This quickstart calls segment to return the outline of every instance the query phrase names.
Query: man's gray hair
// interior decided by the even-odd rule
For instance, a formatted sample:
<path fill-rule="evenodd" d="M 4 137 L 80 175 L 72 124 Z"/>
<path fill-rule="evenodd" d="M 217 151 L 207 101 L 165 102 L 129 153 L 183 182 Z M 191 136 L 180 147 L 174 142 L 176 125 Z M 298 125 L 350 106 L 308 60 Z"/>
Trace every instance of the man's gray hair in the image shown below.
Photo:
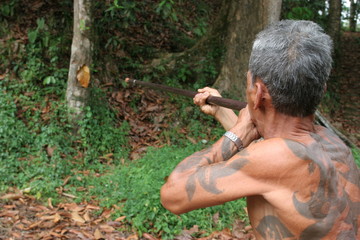
<path fill-rule="evenodd" d="M 255 83 L 257 76 L 261 79 L 267 87 L 272 98 L 272 102 L 276 110 L 287 115 L 302 117 L 310 115 L 314 113 L 325 91 L 327 81 L 329 77 L 332 65 L 332 40 L 323 30 L 320 26 L 313 22 L 309 21 L 305 21 L 283 20 L 272 25 L 258 34 L 253 45 L 252 51 L 249 63 L 249 69 L 252 75 L 252 82 Z"/>

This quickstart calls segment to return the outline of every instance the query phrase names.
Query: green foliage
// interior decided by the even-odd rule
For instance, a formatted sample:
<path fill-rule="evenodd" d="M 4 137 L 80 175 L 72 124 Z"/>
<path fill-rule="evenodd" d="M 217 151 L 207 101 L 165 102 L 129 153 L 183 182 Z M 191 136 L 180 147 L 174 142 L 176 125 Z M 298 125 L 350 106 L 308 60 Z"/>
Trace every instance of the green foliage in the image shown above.
<path fill-rule="evenodd" d="M 169 18 L 174 21 L 178 21 L 178 18 L 175 9 L 175 5 L 173 0 L 162 0 L 158 5 L 156 8 L 156 13 L 160 14 L 164 19 L 168 19 Z"/>
<path fill-rule="evenodd" d="M 1 118 L 0 141 L 1 160 L 0 165 L 2 187 L 11 186 L 15 185 L 21 188 L 27 187 L 31 187 L 35 193 L 39 196 L 43 193 L 52 195 L 53 187 L 58 184 L 61 177 L 69 173 L 69 166 L 63 159 L 65 155 L 72 155 L 74 150 L 71 145 L 72 140 L 69 134 L 70 127 L 65 118 L 61 118 L 64 114 L 65 109 L 63 103 L 58 102 L 51 114 L 47 115 L 48 120 L 44 123 L 45 114 L 42 114 L 40 109 L 36 110 L 33 109 L 42 107 L 40 103 L 34 103 L 34 99 L 43 101 L 43 95 L 35 93 L 30 96 L 17 97 L 19 85 L 11 86 L 12 82 L 6 82 L 0 86 L 0 102 L 1 106 L 0 114 Z M 18 110 L 16 103 L 28 109 L 24 111 Z M 47 148 L 54 150 L 51 156 L 47 153 Z M 20 87 L 29 86 L 28 84 L 24 84 Z M 49 184 L 37 184 L 45 182 Z M 35 90 L 36 86 L 31 88 Z M 22 116 L 21 120 L 18 115 Z"/>
<path fill-rule="evenodd" d="M 63 68 L 59 68 L 59 56 L 61 52 L 59 46 L 62 37 L 53 37 L 47 28 L 44 17 L 37 19 L 37 28 L 28 31 L 28 35 L 29 43 L 26 47 L 26 52 L 24 56 L 26 65 L 22 66 L 17 65 L 16 68 L 22 78 L 27 81 L 31 81 L 54 87 L 54 89 L 65 88 L 67 69 Z"/>
<path fill-rule="evenodd" d="M 326 27 L 328 15 L 328 5 L 325 0 L 314 0 L 316 1 L 310 0 L 283 0 L 282 5 L 281 19 L 285 19 L 309 20 L 314 21 L 321 25 L 324 29 Z"/>
<path fill-rule="evenodd" d="M 117 161 L 128 156 L 129 149 L 126 147 L 128 143 L 126 138 L 129 131 L 129 124 L 125 121 L 122 122 L 120 126 L 114 127 L 116 125 L 115 120 L 116 119 L 115 112 L 107 106 L 103 107 L 106 101 L 104 93 L 100 89 L 91 89 L 90 101 L 88 105 L 85 109 L 85 115 L 79 124 L 80 128 L 79 131 L 82 143 L 81 147 L 85 153 L 84 160 L 85 165 L 91 164 L 98 160 L 101 156 L 112 153 Z M 102 102 L 98 100 L 102 98 Z"/>
<path fill-rule="evenodd" d="M 22 162 L 17 159 L 19 159 L 27 156 L 29 152 L 27 145 L 31 143 L 31 134 L 28 130 L 23 122 L 17 119 L 16 120 L 17 109 L 12 96 L 4 90 L 3 84 L 0 83 L 0 130 L 0 157 L 1 165 L 0 170 L 1 182 L 3 182 L 2 187 L 8 184 L 17 183 L 17 178 L 21 178 L 21 176 L 16 176 L 20 170 L 22 166 Z M 5 189 L 0 189 L 0 191 Z"/>
<path fill-rule="evenodd" d="M 356 147 L 354 147 L 350 150 L 352 150 L 352 153 L 355 161 L 358 167 L 360 168 L 360 149 Z"/>
<path fill-rule="evenodd" d="M 132 25 L 136 23 L 136 14 L 139 10 L 137 6 L 138 3 L 134 1 L 121 1 L 121 5 L 119 5 L 119 1 L 118 0 L 114 0 L 112 5 L 109 6 L 106 10 L 106 11 L 112 19 L 118 19 L 122 20 L 120 24 L 121 27 L 127 28 Z"/>
<path fill-rule="evenodd" d="M 19 1 L 20 0 L 11 0 L 9 1 L 5 1 L 5 2 L 1 4 L 0 9 L 0 20 L 4 18 L 11 17 L 13 17 L 15 12 L 15 10 Z"/>
<path fill-rule="evenodd" d="M 66 103 L 55 99 L 43 101 L 46 88 L 40 88 L 32 82 L 24 81 L 20 84 L 7 78 L 0 83 L 0 180 L 3 184 L 0 191 L 4 191 L 8 186 L 17 186 L 22 189 L 30 187 L 31 193 L 39 197 L 44 196 L 58 198 L 55 188 L 61 186 L 63 179 L 75 169 L 101 169 L 103 164 L 100 160 L 102 156 L 111 153 L 112 164 L 118 164 L 120 160 L 126 158 L 129 151 L 126 136 L 130 126 L 124 121 L 119 127 L 115 122 L 115 112 L 108 107 L 103 105 L 99 99 L 102 95 L 101 91 L 95 89 L 96 94 L 92 94 L 93 104 L 86 109 L 86 115 L 79 125 L 80 136 L 73 135 L 73 125 L 68 121 Z M 26 90 L 33 90 L 30 94 L 19 94 Z"/>
<path fill-rule="evenodd" d="M 83 186 L 90 185 L 95 187 L 90 189 L 88 195 L 95 196 L 100 200 L 103 207 L 110 207 L 115 204 L 121 208 L 113 217 L 126 216 L 125 221 L 129 224 L 141 235 L 142 233 L 149 232 L 157 234 L 163 239 L 172 239 L 184 229 L 189 229 L 195 225 L 208 233 L 213 231 L 222 229 L 226 227 L 230 227 L 234 218 L 242 217 L 244 213 L 245 200 L 241 200 L 227 203 L 223 205 L 194 211 L 178 216 L 171 213 L 162 207 L 160 200 L 159 190 L 164 183 L 166 177 L 179 162 L 188 155 L 207 146 L 201 143 L 196 145 L 189 144 L 185 147 L 181 148 L 177 146 L 167 146 L 161 149 L 150 149 L 146 155 L 141 159 L 123 166 L 111 169 L 108 174 L 99 177 L 79 175 L 82 181 L 74 181 L 77 186 Z M 218 223 L 212 222 L 212 217 L 215 213 L 219 213 L 220 217 Z"/>
<path fill-rule="evenodd" d="M 218 66 L 218 62 L 223 52 L 223 49 L 219 49 L 215 47 L 209 50 L 204 57 L 199 58 L 199 61 L 187 63 L 186 60 L 192 56 L 186 56 L 178 61 L 178 67 L 174 69 L 171 73 L 165 71 L 166 67 L 159 65 L 158 69 L 162 67 L 164 70 L 157 73 L 151 73 L 155 79 L 165 79 L 165 83 L 168 85 L 181 88 L 185 88 L 190 90 L 193 89 L 194 91 L 205 86 L 211 86 L 214 82 L 217 76 L 219 71 Z M 192 55 L 196 55 L 198 53 L 192 53 Z"/>
<path fill-rule="evenodd" d="M 297 19 L 308 20 L 312 20 L 314 17 L 314 15 L 312 11 L 307 7 L 293 7 L 289 13 L 288 13 L 287 17 L 288 19 L 292 19 L 299 20 Z"/>
<path fill-rule="evenodd" d="M 94 162 L 101 165 L 98 161 L 99 157 L 110 152 L 114 155 L 112 160 L 117 161 L 127 155 L 128 149 L 123 145 L 126 145 L 127 123 L 116 127 L 114 111 L 104 106 L 96 99 L 100 94 L 92 95 L 92 108 L 87 109 L 86 117 L 80 124 L 80 136 L 73 136 L 73 126 L 68 122 L 66 104 L 62 99 L 65 93 L 68 68 L 68 59 L 65 54 L 64 62 L 64 52 L 69 50 L 70 44 L 66 47 L 62 46 L 66 41 L 63 35 L 59 32 L 53 33 L 47 25 L 45 18 L 38 18 L 36 22 L 37 27 L 28 31 L 28 44 L 20 46 L 15 54 L 13 49 L 18 43 L 9 39 L 1 50 L 1 59 L 8 60 L 3 62 L 1 66 L 13 72 L 13 77 L 7 77 L 0 82 L 0 124 L 0 156 L 1 186 L 0 191 L 4 191 L 8 186 L 14 186 L 31 189 L 31 193 L 38 197 L 47 196 L 58 197 L 55 188 L 61 186 L 63 177 L 71 174 L 71 170 L 77 165 L 85 168 Z"/>
<path fill-rule="evenodd" d="M 198 25 L 194 30 L 194 33 L 199 37 L 204 36 L 207 31 L 207 28 L 208 26 L 205 21 L 200 21 Z"/>

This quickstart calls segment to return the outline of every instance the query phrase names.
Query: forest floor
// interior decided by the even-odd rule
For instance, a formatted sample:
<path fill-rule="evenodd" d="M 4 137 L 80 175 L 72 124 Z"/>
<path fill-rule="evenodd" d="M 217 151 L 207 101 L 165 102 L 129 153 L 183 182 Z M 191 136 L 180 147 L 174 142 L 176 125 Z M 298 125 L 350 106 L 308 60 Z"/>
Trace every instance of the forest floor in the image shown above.
<path fill-rule="evenodd" d="M 46 206 L 38 202 L 34 197 L 18 192 L 3 195 L 0 199 L 6 199 L 6 201 L 0 201 L 0 240 L 23 240 L 21 239 L 33 240 L 78 239 L 83 240 L 97 240 L 101 239 L 112 240 L 157 240 L 157 238 L 146 232 L 140 236 L 133 232 L 116 230 L 123 227 L 124 216 L 111 221 L 112 210 L 107 209 L 103 209 L 100 215 L 93 213 L 100 210 L 100 207 L 87 203 L 75 204 L 77 203 L 63 203 L 53 206 L 50 198 Z M 244 222 L 238 220 L 233 225 L 233 230 L 225 229 L 223 231 L 213 232 L 210 236 L 201 238 L 192 238 L 191 234 L 198 232 L 200 230 L 195 226 L 188 230 L 184 230 L 183 233 L 176 237 L 177 240 L 189 240 L 193 239 L 202 240 L 255 240 L 250 226 L 246 226 Z"/>

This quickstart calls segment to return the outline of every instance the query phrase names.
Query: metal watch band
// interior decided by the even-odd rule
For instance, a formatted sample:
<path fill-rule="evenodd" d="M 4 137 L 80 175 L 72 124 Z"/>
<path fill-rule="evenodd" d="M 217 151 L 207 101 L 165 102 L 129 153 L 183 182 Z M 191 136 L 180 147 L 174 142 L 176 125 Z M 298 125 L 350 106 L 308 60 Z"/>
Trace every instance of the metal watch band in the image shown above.
<path fill-rule="evenodd" d="M 235 145 L 239 151 L 243 149 L 243 145 L 241 139 L 239 138 L 233 133 L 229 131 L 228 131 L 223 135 L 226 137 L 230 139 Z"/>

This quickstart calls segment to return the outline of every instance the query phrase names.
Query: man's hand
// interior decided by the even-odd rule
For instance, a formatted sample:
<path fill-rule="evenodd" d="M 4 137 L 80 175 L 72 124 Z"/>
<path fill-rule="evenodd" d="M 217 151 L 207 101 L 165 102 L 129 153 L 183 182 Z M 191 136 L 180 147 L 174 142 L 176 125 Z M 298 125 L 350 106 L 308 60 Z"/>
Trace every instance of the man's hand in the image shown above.
<path fill-rule="evenodd" d="M 237 118 L 236 114 L 230 109 L 214 105 L 211 105 L 206 103 L 206 99 L 211 95 L 212 96 L 221 97 L 220 93 L 215 89 L 207 87 L 198 90 L 199 93 L 193 98 L 195 104 L 199 106 L 202 111 L 206 114 L 213 116 L 218 121 L 221 123 L 225 130 L 228 130 L 234 126 L 236 122 Z"/>
<path fill-rule="evenodd" d="M 211 105 L 206 103 L 206 100 L 210 95 L 213 96 L 221 97 L 220 93 L 215 89 L 207 87 L 203 88 L 198 90 L 199 93 L 193 98 L 194 104 L 198 105 L 202 111 L 203 112 L 208 115 L 215 116 L 217 113 L 220 107 L 215 105 Z"/>
<path fill-rule="evenodd" d="M 249 106 L 247 106 L 239 112 L 238 118 L 234 127 L 230 129 L 230 131 L 237 135 L 242 141 L 243 142 L 243 146 L 246 147 L 252 142 L 255 140 L 259 139 L 261 137 L 256 127 L 251 119 L 250 113 L 248 107 Z"/>

